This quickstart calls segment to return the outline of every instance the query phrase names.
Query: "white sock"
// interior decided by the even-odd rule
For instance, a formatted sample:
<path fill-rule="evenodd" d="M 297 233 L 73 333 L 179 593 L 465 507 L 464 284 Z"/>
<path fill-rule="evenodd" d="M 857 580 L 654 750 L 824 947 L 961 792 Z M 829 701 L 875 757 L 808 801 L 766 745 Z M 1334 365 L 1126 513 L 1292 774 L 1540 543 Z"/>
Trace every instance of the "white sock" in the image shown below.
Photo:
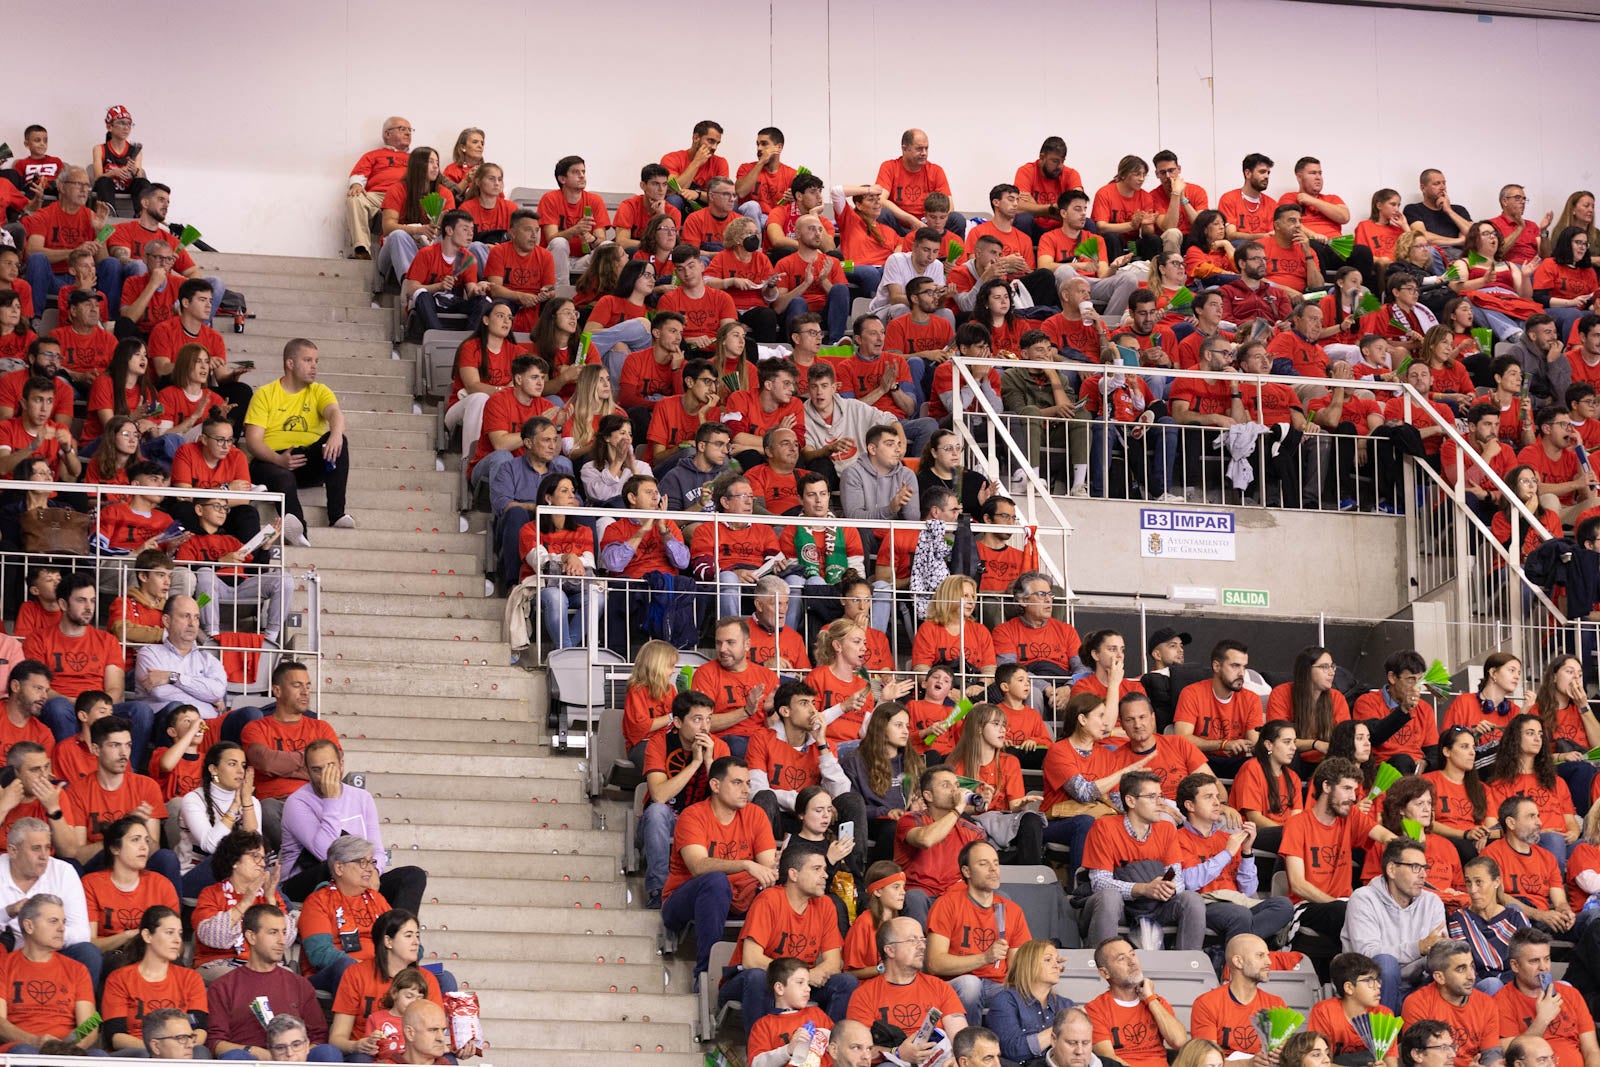
<path fill-rule="evenodd" d="M 1089 472 L 1089 464 L 1073 464 L 1072 471 L 1073 487 L 1081 486 L 1087 483 Z"/>

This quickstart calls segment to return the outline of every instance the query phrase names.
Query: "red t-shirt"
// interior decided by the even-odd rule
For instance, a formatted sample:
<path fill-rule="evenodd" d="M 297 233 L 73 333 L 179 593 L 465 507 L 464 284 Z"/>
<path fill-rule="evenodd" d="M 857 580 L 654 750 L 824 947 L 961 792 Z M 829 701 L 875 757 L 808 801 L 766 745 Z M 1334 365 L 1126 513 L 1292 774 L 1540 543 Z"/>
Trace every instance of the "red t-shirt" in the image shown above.
<path fill-rule="evenodd" d="M 1167 1061 L 1165 1044 L 1150 1008 L 1142 1002 L 1127 1004 L 1118 1001 L 1108 989 L 1083 1007 L 1093 1023 L 1093 1039 L 1095 1043 L 1110 1042 L 1114 1058 L 1128 1067 L 1165 1067 Z M 1158 994 L 1157 999 L 1170 1015 L 1173 1010 L 1169 1002 Z"/>
<path fill-rule="evenodd" d="M 148 354 L 152 362 L 159 359 L 175 362 L 179 350 L 186 344 L 197 343 L 206 349 L 214 365 L 227 363 L 226 344 L 221 335 L 209 326 L 202 325 L 198 334 L 191 335 L 184 329 L 181 316 L 175 316 L 162 322 L 152 329 L 147 339 Z"/>
<path fill-rule="evenodd" d="M 177 303 L 177 286 L 173 284 L 173 277 L 169 276 L 164 288 L 151 298 L 137 324 L 141 333 L 147 337 L 156 326 L 174 316 Z M 124 282 L 122 292 L 122 307 L 126 308 L 137 300 L 149 283 L 150 275 L 146 274 L 128 277 Z"/>
<path fill-rule="evenodd" d="M 87 689 L 103 689 L 105 685 L 105 671 L 107 667 L 122 668 L 124 656 L 121 646 L 108 632 L 91 627 L 78 637 L 69 637 L 62 632 L 58 621 L 57 625 L 40 628 L 29 635 L 24 643 L 24 652 L 29 658 L 41 660 L 53 670 L 52 689 L 64 696 L 74 699 Z"/>
<path fill-rule="evenodd" d="M 1584 998 L 1573 985 L 1558 980 L 1555 984 L 1563 1006 L 1545 1029 L 1543 1037 L 1552 1047 L 1558 1067 L 1583 1067 L 1586 1061 L 1580 1043 L 1581 1035 L 1594 1035 L 1595 1023 Z M 1536 1011 L 1537 999 L 1526 995 L 1512 982 L 1502 987 L 1493 999 L 1499 1010 L 1499 1032 L 1502 1039 L 1517 1037 L 1525 1032 Z"/>
<path fill-rule="evenodd" d="M 107 1021 L 119 1020 L 125 1022 L 127 1034 L 142 1039 L 144 1018 L 151 1012 L 164 1008 L 176 1008 L 191 1012 L 208 1012 L 208 1000 L 204 984 L 196 970 L 169 963 L 166 978 L 159 982 L 151 982 L 143 977 L 137 965 L 121 967 L 113 971 L 106 979 L 101 1002 L 102 1014 Z"/>
<path fill-rule="evenodd" d="M 748 262 L 741 261 L 734 250 L 723 250 L 714 255 L 705 272 L 705 277 L 718 279 L 739 278 L 755 283 L 758 289 L 736 289 L 724 291 L 731 299 L 737 312 L 741 314 L 754 308 L 767 306 L 760 289 L 775 272 L 773 265 L 764 252 L 758 251 L 751 254 Z"/>
<path fill-rule="evenodd" d="M 1038 162 L 1034 161 L 1017 167 L 1013 182 L 1022 193 L 1041 205 L 1054 206 L 1064 191 L 1083 188 L 1082 175 L 1075 169 L 1064 165 L 1054 178 L 1045 177 Z M 1040 214 L 1035 216 L 1035 225 L 1043 233 L 1061 228 L 1060 220 L 1050 216 Z"/>
<path fill-rule="evenodd" d="M 1334 819 L 1331 825 L 1323 824 L 1312 807 L 1308 806 L 1301 814 L 1290 818 L 1284 825 L 1279 853 L 1283 856 L 1297 856 L 1304 861 L 1306 881 L 1335 898 L 1348 898 L 1353 889 L 1353 867 L 1350 851 L 1354 847 L 1369 847 L 1365 844 L 1377 822 L 1353 805 L 1348 816 Z M 1291 891 L 1290 898 L 1297 903 L 1302 899 Z"/>
<path fill-rule="evenodd" d="M 47 962 L 38 963 L 28 960 L 22 951 L 0 954 L 0 988 L 10 991 L 6 999 L 6 1018 L 10 1024 L 28 1033 L 64 1038 L 77 1026 L 76 1007 L 78 1002 L 94 1003 L 94 991 L 88 971 L 83 965 L 56 951 Z"/>
<path fill-rule="evenodd" d="M 1439 1020 L 1449 1025 L 1452 1039 L 1456 1046 L 1454 1067 L 1475 1067 L 1481 1050 L 1498 1047 L 1501 1037 L 1499 1025 L 1499 1007 L 1493 998 L 1476 989 L 1469 992 L 1466 1005 L 1458 1006 L 1449 1002 L 1441 995 L 1439 985 L 1431 981 L 1406 998 L 1402 1006 L 1402 1018 L 1410 1020 L 1424 1019 Z"/>
<path fill-rule="evenodd" d="M 108 789 L 101 783 L 98 773 L 76 780 L 67 786 L 67 794 L 73 799 L 78 821 L 72 823 L 87 829 L 87 843 L 100 842 L 103 829 L 137 809 L 141 803 L 149 805 L 152 819 L 161 820 L 167 817 L 166 805 L 158 785 L 150 777 L 130 771 L 124 774 L 121 784 L 116 789 Z"/>
<path fill-rule="evenodd" d="M 1020 905 L 997 894 L 988 908 L 982 907 L 973 899 L 966 883 L 959 882 L 934 901 L 928 915 L 927 932 L 944 935 L 948 941 L 948 952 L 955 957 L 983 954 L 997 939 L 1020 945 L 1031 939 L 1026 917 Z M 1003 984 L 1007 971 L 1006 961 L 1002 960 L 968 972 L 979 978 Z"/>
<path fill-rule="evenodd" d="M 1366 1047 L 1344 1010 L 1341 1000 L 1337 997 L 1330 997 L 1318 1002 L 1307 1017 L 1306 1029 L 1322 1034 L 1328 1041 L 1333 1056 L 1364 1052 Z M 1379 1006 L 1372 1011 L 1382 1014 L 1393 1014 L 1389 1009 Z"/>
<path fill-rule="evenodd" d="M 151 906 L 164 905 L 178 912 L 181 904 L 170 880 L 149 870 L 140 871 L 137 883 L 131 891 L 125 891 L 114 884 L 111 871 L 103 869 L 83 875 L 82 882 L 89 921 L 97 926 L 96 936 L 103 937 L 139 928 L 146 910 Z"/>
<path fill-rule="evenodd" d="M 1252 1023 L 1257 1012 L 1287 1005 L 1285 1000 L 1259 986 L 1250 1002 L 1242 1004 L 1235 999 L 1229 985 L 1225 984 L 1200 995 L 1194 1001 L 1191 1009 L 1190 1034 L 1194 1040 L 1209 1040 L 1219 1045 L 1225 1057 L 1237 1053 L 1252 1056 L 1261 1051 L 1260 1037 Z"/>
<path fill-rule="evenodd" d="M 1065 669 L 1080 649 L 1081 640 L 1077 632 L 1071 625 L 1052 618 L 1037 628 L 1027 625 L 1020 615 L 1002 623 L 994 629 L 992 636 L 996 655 L 1012 655 L 1024 666 L 1039 662 L 1050 662 Z"/>
<path fill-rule="evenodd" d="M 723 232 L 728 224 L 736 218 L 743 217 L 732 211 L 718 219 L 708 206 L 692 212 L 684 221 L 680 233 L 680 242 L 699 249 L 710 243 L 722 244 L 723 240 Z"/>
<path fill-rule="evenodd" d="M 245 725 L 241 740 L 248 754 L 253 745 L 261 745 L 273 752 L 302 752 L 311 741 L 325 739 L 339 745 L 338 735 L 331 724 L 304 714 L 297 722 L 285 723 L 269 715 Z M 262 800 L 286 797 L 305 784 L 306 778 L 267 774 L 257 768 L 255 795 Z"/>
<path fill-rule="evenodd" d="M 1242 233 L 1257 234 L 1266 234 L 1272 231 L 1272 218 L 1278 202 L 1263 192 L 1258 203 L 1252 203 L 1244 199 L 1241 189 L 1233 189 L 1221 195 L 1217 208 L 1226 221 Z"/>
<path fill-rule="evenodd" d="M 1097 222 L 1117 224 L 1130 222 L 1135 213 L 1152 210 L 1150 194 L 1142 189 L 1136 191 L 1130 196 L 1123 194 L 1115 182 L 1109 182 L 1096 191 L 1091 204 L 1090 217 Z"/>
<path fill-rule="evenodd" d="M 716 660 L 696 667 L 690 689 L 710 696 L 716 703 L 714 714 L 721 714 L 744 711 L 751 691 L 758 686 L 763 686 L 763 702 L 775 694 L 780 681 L 776 673 L 765 667 L 748 660 L 743 671 L 729 671 Z M 767 715 L 760 706 L 756 711 L 730 726 L 716 732 L 719 737 L 750 736 L 764 727 Z"/>
<path fill-rule="evenodd" d="M 310 894 L 304 902 L 298 923 L 298 934 L 302 942 L 317 935 L 330 935 L 336 947 L 341 947 L 342 935 L 359 934 L 359 948 L 345 954 L 358 961 L 372 960 L 373 956 L 372 925 L 378 917 L 390 910 L 391 906 L 381 893 L 374 890 L 365 890 L 353 896 L 344 895 L 334 883 L 328 883 Z M 309 974 L 311 970 L 309 961 L 302 953 L 302 973 Z"/>
<path fill-rule="evenodd" d="M 736 810 L 725 825 L 713 812 L 712 801 L 707 800 L 691 805 L 680 812 L 674 830 L 668 878 L 663 891 L 663 900 L 669 899 L 676 889 L 692 877 L 682 855 L 683 849 L 691 845 L 706 847 L 708 857 L 725 860 L 747 861 L 776 848 L 769 821 L 759 808 L 748 804 Z M 734 890 L 734 910 L 741 914 L 751 909 L 758 892 L 758 884 L 750 873 L 739 871 L 728 876 Z"/>
<path fill-rule="evenodd" d="M 1526 855 L 1516 851 L 1503 838 L 1486 845 L 1481 853 L 1494 859 L 1500 868 L 1505 892 L 1540 910 L 1547 910 L 1550 906 L 1550 890 L 1564 885 L 1557 861 L 1549 851 L 1536 844 L 1530 846 L 1530 852 Z"/>
<path fill-rule="evenodd" d="M 845 284 L 845 274 L 840 259 L 818 253 L 812 263 L 808 264 L 798 251 L 782 257 L 774 266 L 774 273 L 782 276 L 777 283 L 785 293 L 796 287 L 806 274 L 808 266 L 817 269 L 819 277 L 815 277 L 810 285 L 798 296 L 805 301 L 809 311 L 820 311 L 824 308 L 827 295 L 821 284 L 821 275 L 825 275 L 831 285 Z"/>
<path fill-rule="evenodd" d="M 1277 783 L 1279 795 L 1277 809 L 1272 808 L 1267 779 L 1259 760 L 1252 758 L 1240 766 L 1229 792 L 1229 804 L 1242 813 L 1257 812 L 1280 826 L 1290 817 L 1293 811 L 1302 807 L 1303 792 L 1300 777 L 1292 770 L 1286 771 L 1287 785 L 1281 777 Z"/>
<path fill-rule="evenodd" d="M 754 187 L 744 198 L 746 202 L 753 200 L 759 203 L 763 213 L 769 213 L 775 209 L 783 195 L 788 192 L 798 174 L 798 170 L 780 162 L 774 170 L 770 170 L 754 161 L 739 164 L 734 176 L 740 181 L 751 171 L 760 168 Z"/>
<path fill-rule="evenodd" d="M 769 958 L 793 957 L 812 967 L 824 953 L 843 948 L 838 926 L 838 915 L 827 896 L 808 899 L 797 915 L 788 899 L 786 887 L 775 885 L 757 894 L 745 917 L 733 958 L 735 965 L 742 961 L 746 941 L 752 941 Z"/>
<path fill-rule="evenodd" d="M 1381 763 L 1398 754 L 1408 755 L 1419 764 L 1423 761 L 1423 748 L 1439 744 L 1439 732 L 1437 714 L 1430 701 L 1422 700 L 1413 709 L 1412 721 L 1380 745 L 1374 746 L 1373 758 Z M 1390 714 L 1391 709 L 1385 697 L 1385 689 L 1369 691 L 1356 699 L 1352 717 L 1358 721 L 1383 718 Z"/>
<path fill-rule="evenodd" d="M 519 434 L 527 420 L 549 411 L 555 405 L 551 400 L 542 396 L 532 398 L 527 404 L 522 403 L 515 389 L 507 388 L 493 394 L 485 404 L 482 411 L 482 430 L 468 469 L 469 476 L 478 463 L 496 449 L 490 437 L 490 432 L 510 432 Z M 525 450 L 520 444 L 510 452 L 514 456 L 521 456 Z"/>
<path fill-rule="evenodd" d="M 901 156 L 882 162 L 875 178 L 875 184 L 888 191 L 888 199 L 908 213 L 921 219 L 926 213 L 924 204 L 927 193 L 940 192 L 948 195 L 952 191 L 942 166 L 926 161 L 916 172 L 908 171 Z"/>
<path fill-rule="evenodd" d="M 908 835 L 912 829 L 932 824 L 933 820 L 926 811 L 905 814 L 897 821 L 894 838 L 894 860 L 906 874 L 908 888 L 922 889 L 931 896 L 938 896 L 961 881 L 957 859 L 962 848 L 969 842 L 985 840 L 984 832 L 977 823 L 965 818 L 961 819 L 943 840 L 927 848 L 918 848 L 909 844 Z"/>
<path fill-rule="evenodd" d="M 24 367 L 0 377 L 0 407 L 8 407 L 15 413 L 20 413 L 22 404 L 21 389 L 32 375 L 31 368 Z M 74 399 L 73 389 L 70 383 L 59 377 L 55 379 L 55 402 L 52 412 L 52 420 L 70 422 Z"/>
<path fill-rule="evenodd" d="M 964 1016 L 965 1009 L 950 985 L 942 979 L 926 973 L 919 973 L 906 985 L 893 985 L 881 974 L 860 984 L 850 1000 L 847 1017 L 870 1028 L 875 1021 L 881 1021 L 897 1027 L 909 1035 L 918 1032 L 928 1007 L 936 1008 L 944 1015 Z"/>
<path fill-rule="evenodd" d="M 62 369 L 79 375 L 97 375 L 104 372 L 114 353 L 117 341 L 115 336 L 108 330 L 96 327 L 85 333 L 80 333 L 70 325 L 63 325 L 52 331 L 50 336 L 60 344 L 62 351 L 60 364 Z"/>
<path fill-rule="evenodd" d="M 680 395 L 683 391 L 681 366 L 675 369 L 670 358 L 665 364 L 657 361 L 654 347 L 648 347 L 628 354 L 622 364 L 618 386 L 618 403 L 625 408 L 644 407 L 658 404 L 662 398 L 670 398 Z"/>
<path fill-rule="evenodd" d="M 197 442 L 182 444 L 174 458 L 171 479 L 173 486 L 212 489 L 222 488 L 232 482 L 241 481 L 249 482 L 248 462 L 241 449 L 232 448 L 215 467 L 210 466 L 205 457 L 203 446 Z"/>
<path fill-rule="evenodd" d="M 1196 737 L 1217 741 L 1231 741 L 1245 738 L 1250 731 L 1260 729 L 1263 724 L 1262 706 L 1259 697 L 1249 690 L 1241 689 L 1226 701 L 1216 698 L 1212 680 L 1206 679 L 1186 686 L 1180 693 L 1176 707 L 1174 722 L 1192 724 Z"/>
<path fill-rule="evenodd" d="M 27 237 L 42 236 L 45 250 L 73 249 L 94 240 L 98 229 L 94 215 L 85 205 L 70 213 L 57 201 L 22 219 L 22 225 Z M 69 261 L 64 258 L 52 264 L 52 271 L 57 274 L 70 273 Z"/>
<path fill-rule="evenodd" d="M 912 315 L 906 314 L 891 320 L 887 330 L 885 348 L 887 352 L 911 355 L 946 348 L 952 339 L 954 331 L 947 321 L 939 317 L 930 317 L 926 323 L 920 325 L 912 321 Z"/>
<path fill-rule="evenodd" d="M 968 667 L 987 671 L 997 663 L 993 640 L 987 627 L 972 618 L 964 621 L 960 634 L 952 634 L 944 623 L 924 622 L 919 628 L 914 638 L 911 657 L 913 664 L 926 665 L 966 662 Z"/>
<path fill-rule="evenodd" d="M 635 238 L 640 237 L 647 224 L 655 214 L 664 213 L 672 217 L 673 221 L 681 227 L 683 214 L 676 207 L 664 202 L 659 212 L 650 210 L 642 194 L 624 199 L 619 206 L 611 223 L 619 234 Z"/>

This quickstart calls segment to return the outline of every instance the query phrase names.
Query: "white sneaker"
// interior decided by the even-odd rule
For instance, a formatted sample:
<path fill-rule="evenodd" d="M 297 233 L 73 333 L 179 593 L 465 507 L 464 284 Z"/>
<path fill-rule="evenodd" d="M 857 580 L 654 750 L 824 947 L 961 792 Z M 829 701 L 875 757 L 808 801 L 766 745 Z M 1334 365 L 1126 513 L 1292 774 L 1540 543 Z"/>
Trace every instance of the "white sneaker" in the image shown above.
<path fill-rule="evenodd" d="M 1086 498 L 1090 496 L 1090 491 L 1089 486 L 1085 483 L 1081 483 L 1071 487 L 1069 495 L 1076 498 Z"/>
<path fill-rule="evenodd" d="M 357 527 L 352 517 L 347 513 L 332 523 L 333 528 L 346 529 L 353 529 Z"/>
<path fill-rule="evenodd" d="M 1168 503 L 1185 503 L 1186 499 L 1184 496 L 1175 494 L 1170 492 L 1166 492 L 1155 498 L 1155 502 Z"/>
<path fill-rule="evenodd" d="M 300 547 L 310 547 L 311 543 L 307 537 L 304 526 L 300 519 L 292 514 L 284 514 L 282 524 L 282 534 L 286 543 Z"/>

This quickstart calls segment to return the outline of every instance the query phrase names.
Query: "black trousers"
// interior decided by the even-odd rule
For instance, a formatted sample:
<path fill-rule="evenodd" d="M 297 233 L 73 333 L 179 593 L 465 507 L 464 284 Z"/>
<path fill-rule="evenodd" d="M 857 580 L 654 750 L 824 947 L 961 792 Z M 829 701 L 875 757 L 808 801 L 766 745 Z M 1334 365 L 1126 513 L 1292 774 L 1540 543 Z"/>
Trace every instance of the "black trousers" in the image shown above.
<path fill-rule="evenodd" d="M 337 460 L 330 465 L 323 457 L 322 450 L 329 437 L 325 435 L 315 442 L 285 451 L 304 455 L 308 462 L 294 470 L 257 460 L 250 461 L 250 473 L 253 481 L 264 486 L 271 492 L 282 492 L 285 496 L 285 509 L 304 524 L 305 516 L 298 495 L 298 488 L 322 485 L 326 487 L 329 524 L 346 515 L 346 495 L 350 464 L 350 439 L 345 437 Z"/>

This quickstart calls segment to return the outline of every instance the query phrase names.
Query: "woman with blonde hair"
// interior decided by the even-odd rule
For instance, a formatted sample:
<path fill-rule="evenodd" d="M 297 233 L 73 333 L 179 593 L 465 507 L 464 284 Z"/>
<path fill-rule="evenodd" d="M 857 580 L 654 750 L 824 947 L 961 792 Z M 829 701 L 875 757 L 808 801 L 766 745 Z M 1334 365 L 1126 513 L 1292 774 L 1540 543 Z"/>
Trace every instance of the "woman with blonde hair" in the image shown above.
<path fill-rule="evenodd" d="M 586 452 L 590 449 L 601 419 L 608 415 L 625 413 L 613 402 L 613 385 L 609 374 L 603 365 L 594 363 L 582 367 L 577 376 L 571 400 L 565 407 L 552 414 L 552 418 L 563 434 L 562 452 L 569 455 Z"/>
<path fill-rule="evenodd" d="M 967 575 L 950 575 L 940 584 L 929 602 L 926 620 L 918 629 L 912 647 L 912 674 L 921 676 L 935 663 L 964 664 L 966 671 L 966 696 L 978 697 L 992 680 L 997 661 L 991 634 L 974 616 L 977 599 L 977 582 Z"/>
<path fill-rule="evenodd" d="M 1005 709 L 986 702 L 974 704 L 961 724 L 961 734 L 945 764 L 958 775 L 977 781 L 982 804 L 969 815 L 983 828 L 991 844 L 1003 854 L 1003 862 L 1030 865 L 1043 862 L 1044 817 L 1036 811 L 1036 799 L 1027 795 L 1019 760 L 1005 750 L 1008 721 Z"/>
<path fill-rule="evenodd" d="M 486 137 L 482 128 L 468 127 L 460 132 L 452 149 L 452 163 L 444 167 L 441 176 L 441 183 L 451 190 L 459 202 L 464 200 L 470 195 L 469 186 L 481 172 L 484 166 Z"/>
<path fill-rule="evenodd" d="M 877 694 L 866 667 L 867 649 L 867 630 L 849 618 L 840 618 L 823 628 L 815 638 L 814 659 L 817 665 L 805 676 L 805 682 L 815 691 L 816 706 L 828 719 L 828 741 L 838 744 L 862 737 L 866 729 L 868 712 L 875 700 L 898 701 L 912 690 L 914 684 L 908 680 L 890 680 L 879 686 Z"/>
<path fill-rule="evenodd" d="M 1551 257 L 1554 253 L 1554 245 L 1558 237 L 1569 227 L 1577 228 L 1587 239 L 1588 254 L 1586 263 L 1600 269 L 1600 231 L 1596 227 L 1596 202 L 1594 193 L 1587 190 L 1578 190 L 1570 194 L 1552 226 L 1547 229 L 1541 239 L 1540 256 Z"/>
<path fill-rule="evenodd" d="M 750 389 L 754 383 L 751 372 L 752 364 L 746 356 L 749 339 L 749 328 L 741 321 L 724 322 L 719 328 L 709 360 L 717 378 L 717 392 L 719 401 L 724 399 L 732 393 Z"/>
<path fill-rule="evenodd" d="M 1222 1067 L 1226 1060 L 1226 1055 L 1216 1043 L 1206 1039 L 1190 1039 L 1173 1060 L 1172 1067 Z"/>
<path fill-rule="evenodd" d="M 870 839 L 869 859 L 888 858 L 892 853 L 896 823 L 911 807 L 904 791 L 904 782 L 908 777 L 914 783 L 921 778 L 924 768 L 923 758 L 910 743 L 910 714 L 898 700 L 879 705 L 867 719 L 866 731 L 859 744 L 840 758 L 841 766 L 853 789 L 864 801 Z"/>
<path fill-rule="evenodd" d="M 1052 942 L 1037 938 L 1023 943 L 1008 953 L 1004 987 L 990 1004 L 986 1014 L 986 1024 L 999 1038 L 1002 1058 L 1015 1063 L 1043 1067 L 1046 1055 L 1055 1044 L 1051 1023 L 1057 1012 L 1073 1006 L 1072 1001 L 1054 990 L 1064 969 L 1059 952 Z"/>
<path fill-rule="evenodd" d="M 671 705 L 677 691 L 676 684 L 679 650 L 666 641 L 653 639 L 646 642 L 638 651 L 627 685 L 622 724 L 625 747 L 634 766 L 642 769 L 644 748 L 649 736 L 671 726 Z"/>
<path fill-rule="evenodd" d="M 504 195 L 504 171 L 498 164 L 485 162 L 478 166 L 463 190 L 461 207 L 474 221 L 474 238 L 469 247 L 479 264 L 480 275 L 485 271 L 490 247 L 508 241 L 512 217 L 521 205 Z"/>

